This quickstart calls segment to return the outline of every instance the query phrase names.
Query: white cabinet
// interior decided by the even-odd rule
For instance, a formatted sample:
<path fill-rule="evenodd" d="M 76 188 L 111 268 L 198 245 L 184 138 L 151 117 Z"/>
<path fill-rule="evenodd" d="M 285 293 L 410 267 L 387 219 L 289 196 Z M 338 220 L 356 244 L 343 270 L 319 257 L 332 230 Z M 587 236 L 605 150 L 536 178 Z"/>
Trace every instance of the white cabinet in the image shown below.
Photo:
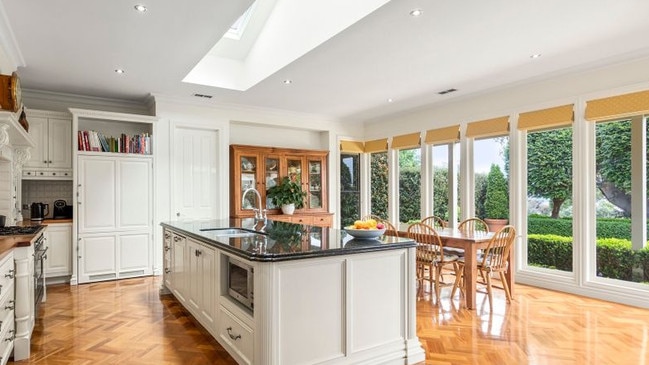
<path fill-rule="evenodd" d="M 15 333 L 14 318 L 15 301 L 14 284 L 14 277 L 15 271 L 13 250 L 10 250 L 0 261 L 0 364 L 6 364 L 14 347 L 14 342 L 13 337 Z"/>
<path fill-rule="evenodd" d="M 152 159 L 148 157 L 101 155 L 79 155 L 77 159 L 77 211 L 76 220 L 79 248 L 78 283 L 147 275 L 152 275 L 152 235 L 153 213 L 152 178 Z"/>
<path fill-rule="evenodd" d="M 188 251 L 186 238 L 178 234 L 174 233 L 172 234 L 171 265 L 170 280 L 172 287 L 170 288 L 175 296 L 185 305 L 187 299 L 186 299 L 188 276 L 187 270 L 188 262 L 187 255 Z"/>
<path fill-rule="evenodd" d="M 215 315 L 216 307 L 215 302 L 217 286 L 216 261 L 216 253 L 215 249 L 190 238 L 187 241 L 187 248 L 188 252 L 187 257 L 189 265 L 188 269 L 190 278 L 187 283 L 189 288 L 187 300 L 190 310 L 198 317 L 200 322 L 207 328 L 214 329 L 215 323 Z"/>
<path fill-rule="evenodd" d="M 44 270 L 47 278 L 61 277 L 65 276 L 69 278 L 72 272 L 72 223 L 59 223 L 55 224 L 48 224 L 48 228 L 45 232 L 47 252 L 47 256 L 44 262 Z"/>
<path fill-rule="evenodd" d="M 31 156 L 30 160 L 26 162 L 23 171 L 23 177 L 29 179 L 72 179 L 72 121 L 70 115 L 65 113 L 38 111 L 30 111 L 28 115 L 30 127 L 29 132 L 36 144 L 35 148 L 30 151 Z"/>

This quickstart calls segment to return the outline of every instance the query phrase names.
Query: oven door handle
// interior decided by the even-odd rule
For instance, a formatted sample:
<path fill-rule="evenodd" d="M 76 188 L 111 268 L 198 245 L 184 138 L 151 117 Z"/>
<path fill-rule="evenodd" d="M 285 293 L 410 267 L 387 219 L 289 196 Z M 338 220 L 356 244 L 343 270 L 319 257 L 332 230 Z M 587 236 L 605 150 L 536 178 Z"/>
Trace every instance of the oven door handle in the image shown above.
<path fill-rule="evenodd" d="M 49 246 L 48 246 L 44 249 L 36 250 L 37 255 L 40 256 L 45 256 L 45 254 L 49 248 Z"/>

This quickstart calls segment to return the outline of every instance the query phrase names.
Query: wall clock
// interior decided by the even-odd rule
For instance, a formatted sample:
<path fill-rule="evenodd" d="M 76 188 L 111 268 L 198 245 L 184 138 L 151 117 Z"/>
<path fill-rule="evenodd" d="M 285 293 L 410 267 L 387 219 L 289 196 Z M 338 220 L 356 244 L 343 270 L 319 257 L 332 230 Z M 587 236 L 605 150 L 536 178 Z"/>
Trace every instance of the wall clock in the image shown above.
<path fill-rule="evenodd" d="M 16 72 L 13 72 L 12 75 L 0 75 L 0 108 L 4 110 L 9 110 L 15 112 L 19 110 L 22 103 L 21 96 L 22 98 L 20 80 Z"/>

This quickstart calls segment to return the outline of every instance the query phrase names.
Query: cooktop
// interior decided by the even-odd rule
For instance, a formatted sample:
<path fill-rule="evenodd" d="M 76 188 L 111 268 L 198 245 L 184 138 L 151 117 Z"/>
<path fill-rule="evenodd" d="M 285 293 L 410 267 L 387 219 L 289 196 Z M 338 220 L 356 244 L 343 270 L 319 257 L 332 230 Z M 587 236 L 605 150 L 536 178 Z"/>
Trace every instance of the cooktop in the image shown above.
<path fill-rule="evenodd" d="M 36 226 L 14 226 L 0 227 L 0 236 L 13 235 L 22 235 L 33 234 L 37 232 L 41 227 L 40 225 Z"/>

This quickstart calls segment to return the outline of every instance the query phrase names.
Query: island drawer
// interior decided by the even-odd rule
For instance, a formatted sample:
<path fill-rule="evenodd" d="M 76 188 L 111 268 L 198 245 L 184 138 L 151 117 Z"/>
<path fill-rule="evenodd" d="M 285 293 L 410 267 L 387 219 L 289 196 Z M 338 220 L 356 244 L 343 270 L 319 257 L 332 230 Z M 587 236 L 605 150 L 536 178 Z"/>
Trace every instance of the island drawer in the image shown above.
<path fill-rule="evenodd" d="M 233 314 L 223 307 L 221 305 L 220 309 L 220 313 L 218 334 L 221 340 L 233 350 L 235 354 L 231 354 L 236 358 L 240 358 L 245 364 L 252 364 L 253 348 L 253 331 L 244 324 Z"/>
<path fill-rule="evenodd" d="M 7 364 L 9 358 L 13 349 L 13 345 L 15 338 L 15 332 L 14 327 L 15 323 L 13 320 L 8 323 L 6 327 L 4 325 L 0 334 L 0 364 Z"/>
<path fill-rule="evenodd" d="M 8 255 L 0 261 L 0 298 L 4 297 L 8 292 L 13 292 L 14 276 L 15 272 L 13 255 Z"/>

